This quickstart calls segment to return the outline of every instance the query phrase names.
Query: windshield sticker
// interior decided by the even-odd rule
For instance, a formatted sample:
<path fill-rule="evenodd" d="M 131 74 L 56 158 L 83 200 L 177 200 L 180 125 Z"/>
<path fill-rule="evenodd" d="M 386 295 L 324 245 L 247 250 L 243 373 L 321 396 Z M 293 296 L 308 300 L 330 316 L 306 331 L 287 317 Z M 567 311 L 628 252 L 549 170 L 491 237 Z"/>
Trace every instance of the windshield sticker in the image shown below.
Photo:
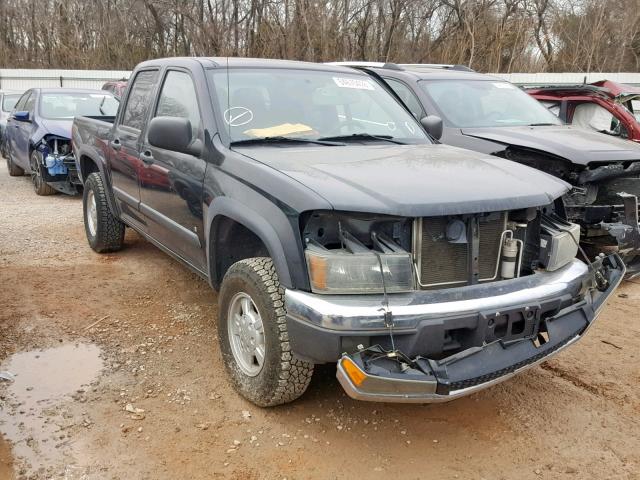
<path fill-rule="evenodd" d="M 346 88 L 362 90 L 369 90 L 373 91 L 375 89 L 371 82 L 365 79 L 364 79 L 334 77 L 333 78 L 336 85 L 341 88 Z"/>
<path fill-rule="evenodd" d="M 503 82 L 497 82 L 493 83 L 493 85 L 494 87 L 502 89 L 514 89 L 517 88 L 513 85 L 509 83 Z"/>
<path fill-rule="evenodd" d="M 306 135 L 314 133 L 314 130 L 308 125 L 298 123 L 298 124 L 285 123 L 283 124 L 265 128 L 250 129 L 243 132 L 245 135 L 258 138 L 277 136 L 283 136 L 295 134 L 298 135 Z"/>
<path fill-rule="evenodd" d="M 253 112 L 249 109 L 245 107 L 231 107 L 224 112 L 224 118 L 226 123 L 231 126 L 236 127 L 245 125 L 249 123 L 253 120 Z"/>

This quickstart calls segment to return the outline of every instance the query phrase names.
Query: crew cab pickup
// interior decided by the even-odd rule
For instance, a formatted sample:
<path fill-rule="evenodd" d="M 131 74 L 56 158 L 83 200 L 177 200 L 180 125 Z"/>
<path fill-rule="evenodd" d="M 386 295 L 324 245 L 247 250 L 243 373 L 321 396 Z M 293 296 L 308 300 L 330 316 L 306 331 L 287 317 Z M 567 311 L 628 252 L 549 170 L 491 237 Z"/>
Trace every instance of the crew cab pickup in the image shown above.
<path fill-rule="evenodd" d="M 351 397 L 364 400 L 426 403 L 453 399 L 498 382 L 566 348 L 585 334 L 624 275 L 625 267 L 617 253 L 577 259 L 579 227 L 567 221 L 561 198 L 569 188 L 566 182 L 524 165 L 433 142 L 420 125 L 389 92 L 364 73 L 342 67 L 286 61 L 224 58 L 175 58 L 143 62 L 135 69 L 114 124 L 90 118 L 76 118 L 71 139 L 84 189 L 84 223 L 89 245 L 98 253 L 122 249 L 126 225 L 199 274 L 218 291 L 218 337 L 227 373 L 238 392 L 260 407 L 293 401 L 307 389 L 315 363 L 337 363 L 337 379 Z"/>

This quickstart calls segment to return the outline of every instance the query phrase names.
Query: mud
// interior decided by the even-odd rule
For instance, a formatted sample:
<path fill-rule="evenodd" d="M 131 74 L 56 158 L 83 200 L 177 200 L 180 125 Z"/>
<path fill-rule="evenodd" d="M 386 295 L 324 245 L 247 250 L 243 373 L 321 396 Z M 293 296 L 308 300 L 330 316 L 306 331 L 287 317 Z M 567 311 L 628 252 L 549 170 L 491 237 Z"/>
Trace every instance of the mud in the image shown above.
<path fill-rule="evenodd" d="M 7 399 L 10 405 L 18 413 L 4 420 L 0 426 L 0 433 L 14 445 L 13 453 L 36 469 L 45 468 L 63 457 L 64 431 L 67 424 L 64 403 L 75 398 L 81 398 L 89 384 L 98 376 L 103 366 L 100 356 L 100 350 L 96 345 L 69 344 L 58 347 L 41 350 L 16 353 L 0 366 L 0 370 L 11 372 L 15 377 L 15 381 L 10 383 L 7 390 Z"/>
<path fill-rule="evenodd" d="M 9 178 L 4 168 L 0 168 L 0 366 L 17 374 L 15 383 L 0 382 L 0 433 L 0 479 L 4 480 L 10 467 L 16 479 L 340 479 L 344 478 L 461 479 L 640 479 L 640 320 L 640 284 L 626 283 L 584 339 L 548 362 L 495 387 L 451 403 L 425 406 L 372 404 L 350 400 L 341 390 L 332 367 L 318 368 L 308 392 L 297 403 L 272 409 L 260 409 L 239 398 L 227 382 L 216 341 L 216 295 L 206 283 L 129 230 L 124 251 L 99 256 L 90 250 L 84 237 L 80 198 L 36 197 L 27 178 Z"/>

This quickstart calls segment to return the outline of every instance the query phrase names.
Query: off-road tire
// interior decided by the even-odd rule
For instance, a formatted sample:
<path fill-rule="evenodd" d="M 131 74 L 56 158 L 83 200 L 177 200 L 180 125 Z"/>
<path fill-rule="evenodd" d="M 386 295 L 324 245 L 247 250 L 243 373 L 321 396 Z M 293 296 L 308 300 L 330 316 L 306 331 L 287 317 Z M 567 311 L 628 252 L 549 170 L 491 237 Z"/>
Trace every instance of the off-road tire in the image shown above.
<path fill-rule="evenodd" d="M 9 175 L 13 177 L 22 176 L 25 174 L 24 169 L 14 164 L 11 158 L 11 155 L 7 152 L 3 152 L 3 156 L 5 156 L 5 158 Z"/>
<path fill-rule="evenodd" d="M 224 277 L 219 295 L 218 324 L 218 336 L 225 367 L 236 390 L 248 400 L 261 407 L 270 407 L 290 402 L 298 398 L 306 391 L 313 373 L 313 364 L 294 357 L 290 348 L 284 306 L 284 290 L 281 286 L 272 260 L 267 257 L 254 257 L 237 262 L 230 267 Z M 237 363 L 232 352 L 228 332 L 228 318 L 230 303 L 235 295 L 240 292 L 244 292 L 250 296 L 262 318 L 265 338 L 265 360 L 261 371 L 255 376 L 251 377 L 242 372 Z"/>
<path fill-rule="evenodd" d="M 88 242 L 92 249 L 99 253 L 115 252 L 121 249 L 124 242 L 125 228 L 125 224 L 115 217 L 112 213 L 107 202 L 106 192 L 102 178 L 99 173 L 95 172 L 89 175 L 85 182 L 83 192 L 83 213 L 85 230 Z M 95 198 L 96 214 L 96 230 L 93 235 L 89 226 L 87 202 L 91 192 Z"/>
<path fill-rule="evenodd" d="M 37 151 L 33 151 L 30 156 L 31 177 L 35 193 L 40 196 L 46 196 L 53 195 L 57 192 L 53 187 L 46 183 L 42 175 L 42 155 Z"/>

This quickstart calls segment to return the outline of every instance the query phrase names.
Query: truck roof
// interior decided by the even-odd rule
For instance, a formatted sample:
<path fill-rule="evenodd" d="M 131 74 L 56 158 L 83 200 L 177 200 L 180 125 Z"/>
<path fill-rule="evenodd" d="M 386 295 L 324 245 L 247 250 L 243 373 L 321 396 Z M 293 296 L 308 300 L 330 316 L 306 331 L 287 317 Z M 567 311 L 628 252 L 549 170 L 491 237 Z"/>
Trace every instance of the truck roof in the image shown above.
<path fill-rule="evenodd" d="M 333 62 L 329 65 L 351 67 L 357 69 L 362 69 L 371 70 L 382 76 L 386 72 L 402 72 L 405 77 L 410 77 L 416 80 L 431 79 L 429 80 L 445 79 L 450 80 L 455 79 L 474 80 L 497 81 L 504 81 L 503 79 L 476 72 L 463 65 L 443 64 L 400 64 L 377 62 L 346 61 L 348 62 Z"/>
<path fill-rule="evenodd" d="M 225 57 L 170 57 L 150 60 L 140 63 L 136 68 L 152 67 L 179 66 L 187 67 L 192 66 L 197 63 L 201 65 L 205 68 L 236 68 L 240 67 L 261 68 L 303 69 L 313 71 L 331 71 L 354 74 L 354 70 L 350 68 L 341 66 L 290 60 L 269 59 L 257 58 Z"/>
<path fill-rule="evenodd" d="M 526 88 L 527 92 L 534 95 L 547 93 L 560 95 L 565 94 L 569 95 L 582 94 L 600 94 L 611 98 L 615 98 L 620 96 L 631 97 L 635 97 L 640 96 L 640 87 L 623 84 L 607 80 L 603 80 L 597 82 L 572 85 L 548 85 Z"/>

